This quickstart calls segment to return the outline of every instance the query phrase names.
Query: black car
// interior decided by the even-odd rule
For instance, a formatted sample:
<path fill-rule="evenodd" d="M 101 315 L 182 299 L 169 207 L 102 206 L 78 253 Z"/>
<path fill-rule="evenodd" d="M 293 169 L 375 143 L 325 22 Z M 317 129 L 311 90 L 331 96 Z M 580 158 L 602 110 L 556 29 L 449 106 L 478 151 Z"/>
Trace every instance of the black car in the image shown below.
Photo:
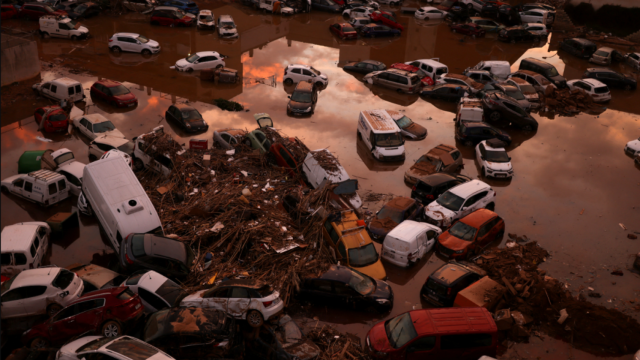
<path fill-rule="evenodd" d="M 172 121 L 178 124 L 188 132 L 200 132 L 208 130 L 208 124 L 204 120 L 201 114 L 194 108 L 188 105 L 182 104 L 174 104 L 169 107 L 165 114 L 166 121 Z"/>
<path fill-rule="evenodd" d="M 313 114 L 317 100 L 317 91 L 315 86 L 310 82 L 304 81 L 300 81 L 297 85 L 291 96 L 289 96 L 290 101 L 287 106 L 287 115 L 309 115 Z"/>
<path fill-rule="evenodd" d="M 145 269 L 150 269 L 171 278 L 182 278 L 188 275 L 195 256 L 190 246 L 180 241 L 151 234 L 136 233 L 128 235 L 121 243 L 120 250 L 120 264 L 128 272 Z"/>
<path fill-rule="evenodd" d="M 491 92 L 484 95 L 482 101 L 485 114 L 489 114 L 488 117 L 492 122 L 504 121 L 512 124 L 526 131 L 535 131 L 538 127 L 537 121 L 530 115 L 516 102 L 507 95 L 497 92 Z"/>
<path fill-rule="evenodd" d="M 575 56 L 585 59 L 589 59 L 597 50 L 597 45 L 589 40 L 581 38 L 567 38 L 560 42 L 559 48 Z"/>
<path fill-rule="evenodd" d="M 331 0 L 312 0 L 312 8 L 318 10 L 326 11 L 331 12 L 338 13 L 342 12 L 342 7 Z"/>
<path fill-rule="evenodd" d="M 469 8 L 466 6 L 461 6 L 457 5 L 452 7 L 451 8 L 447 13 L 445 16 L 445 20 L 448 20 L 457 23 L 462 23 L 466 22 L 469 18 Z"/>
<path fill-rule="evenodd" d="M 452 262 L 444 265 L 432 273 L 425 282 L 420 291 L 421 298 L 433 305 L 439 307 L 449 307 L 453 306 L 457 294 L 461 291 L 477 281 L 486 276 L 486 272 L 477 266 L 467 262 Z"/>
<path fill-rule="evenodd" d="M 498 9 L 498 19 L 506 24 L 511 25 L 519 24 L 521 22 L 519 14 L 515 7 L 509 4 L 502 4 Z"/>
<path fill-rule="evenodd" d="M 440 84 L 426 87 L 422 90 L 421 95 L 427 97 L 449 101 L 458 101 L 467 94 L 470 94 L 469 87 L 457 84 L 447 84 Z"/>
<path fill-rule="evenodd" d="M 488 17 L 495 16 L 498 14 L 499 5 L 495 2 L 491 1 L 485 1 L 481 8 L 480 12 L 482 17 L 490 16 Z"/>
<path fill-rule="evenodd" d="M 308 278 L 304 279 L 300 289 L 299 295 L 301 299 L 315 303 L 323 306 L 327 305 L 344 306 L 364 310 L 372 307 L 376 310 L 381 312 L 390 311 L 393 307 L 393 299 L 394 297 L 392 289 L 386 282 L 380 280 L 376 280 L 349 267 L 338 265 L 331 265 L 331 267 L 323 274 L 316 278 Z"/>
<path fill-rule="evenodd" d="M 511 28 L 502 29 L 499 33 L 499 40 L 506 42 L 514 43 L 519 42 L 538 42 L 542 37 L 527 30 L 521 26 L 509 27 Z"/>
<path fill-rule="evenodd" d="M 364 74 L 367 74 L 374 71 L 380 71 L 386 69 L 386 65 L 382 62 L 371 60 L 366 60 L 358 62 L 351 62 L 344 65 L 343 70 L 348 71 L 356 72 Z"/>
<path fill-rule="evenodd" d="M 411 198 L 418 200 L 425 206 L 431 203 L 442 194 L 453 187 L 471 180 L 472 179 L 464 175 L 443 173 L 434 173 L 419 179 L 413 187 L 411 193 Z"/>
<path fill-rule="evenodd" d="M 67 14 L 71 19 L 88 18 L 100 14 L 101 8 L 97 4 L 90 2 L 86 2 L 75 7 L 72 11 Z"/>
<path fill-rule="evenodd" d="M 540 74 L 546 78 L 551 82 L 558 88 L 566 88 L 566 78 L 559 74 L 559 73 L 555 67 L 549 63 L 542 60 L 537 59 L 533 58 L 525 58 L 520 62 L 519 70 L 527 70 L 535 72 Z"/>
<path fill-rule="evenodd" d="M 637 80 L 628 74 L 623 74 L 619 73 L 607 68 L 588 68 L 583 75 L 582 78 L 592 78 L 598 80 L 603 83 L 610 87 L 621 88 L 628 90 L 635 90 L 637 87 Z"/>
<path fill-rule="evenodd" d="M 484 122 L 463 121 L 458 124 L 456 122 L 455 139 L 461 142 L 466 146 L 472 146 L 482 141 L 496 138 L 504 142 L 508 145 L 511 143 L 511 137 L 507 134 L 496 128 Z"/>

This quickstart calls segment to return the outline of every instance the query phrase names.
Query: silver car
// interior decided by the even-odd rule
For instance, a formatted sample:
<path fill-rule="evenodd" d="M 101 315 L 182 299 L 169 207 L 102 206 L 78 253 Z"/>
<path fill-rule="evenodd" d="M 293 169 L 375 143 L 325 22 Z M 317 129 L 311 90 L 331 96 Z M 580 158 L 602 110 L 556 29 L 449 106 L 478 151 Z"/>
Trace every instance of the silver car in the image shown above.
<path fill-rule="evenodd" d="M 404 93 L 419 93 L 422 89 L 422 83 L 420 78 L 415 74 L 407 71 L 396 69 L 388 69 L 390 70 L 379 71 L 375 71 L 364 76 L 363 81 L 373 85 L 379 85 Z"/>

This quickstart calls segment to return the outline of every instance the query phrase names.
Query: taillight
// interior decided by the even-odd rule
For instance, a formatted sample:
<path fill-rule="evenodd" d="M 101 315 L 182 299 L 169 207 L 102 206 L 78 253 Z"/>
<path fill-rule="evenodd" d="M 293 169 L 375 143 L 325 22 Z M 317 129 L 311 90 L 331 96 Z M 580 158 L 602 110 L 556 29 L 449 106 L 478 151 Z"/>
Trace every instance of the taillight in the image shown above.
<path fill-rule="evenodd" d="M 416 185 L 415 187 L 414 185 L 412 188 L 412 191 L 416 191 L 417 189 Z"/>
<path fill-rule="evenodd" d="M 273 301 L 266 301 L 268 302 L 263 302 L 264 307 L 268 307 L 272 305 Z"/>
<path fill-rule="evenodd" d="M 32 262 L 30 265 L 29 263 L 29 269 L 33 269 L 34 267 Z"/>
<path fill-rule="evenodd" d="M 434 195 L 426 195 L 425 197 L 428 199 L 434 199 Z"/>
<path fill-rule="evenodd" d="M 126 261 L 130 264 L 131 264 L 135 263 L 129 258 L 127 254 L 125 254 Z"/>
<path fill-rule="evenodd" d="M 107 41 L 112 42 L 113 42 L 113 39 L 110 39 Z"/>

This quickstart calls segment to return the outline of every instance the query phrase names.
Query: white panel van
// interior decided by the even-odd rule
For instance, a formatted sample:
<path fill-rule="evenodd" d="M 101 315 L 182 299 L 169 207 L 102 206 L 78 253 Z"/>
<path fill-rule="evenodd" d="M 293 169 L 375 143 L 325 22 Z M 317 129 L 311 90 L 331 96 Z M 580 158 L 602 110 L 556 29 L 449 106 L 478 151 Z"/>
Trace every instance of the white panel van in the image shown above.
<path fill-rule="evenodd" d="M 382 258 L 391 263 L 401 267 L 407 267 L 418 262 L 432 249 L 438 235 L 443 231 L 437 227 L 430 224 L 409 220 L 405 220 L 388 233 L 384 240 L 382 250 Z"/>
<path fill-rule="evenodd" d="M 357 131 L 359 136 L 371 152 L 375 158 L 381 161 L 403 161 L 405 157 L 404 139 L 400 129 L 390 115 L 384 110 L 371 110 L 367 111 L 362 111 L 359 116 Z"/>

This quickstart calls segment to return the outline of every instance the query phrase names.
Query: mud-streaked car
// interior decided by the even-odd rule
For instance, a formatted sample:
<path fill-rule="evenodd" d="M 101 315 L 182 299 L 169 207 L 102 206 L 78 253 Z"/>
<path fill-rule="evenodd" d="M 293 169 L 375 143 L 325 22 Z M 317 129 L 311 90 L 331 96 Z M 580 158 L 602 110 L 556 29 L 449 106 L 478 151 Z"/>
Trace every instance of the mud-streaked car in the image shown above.
<path fill-rule="evenodd" d="M 640 136 L 639 138 L 628 142 L 625 146 L 624 151 L 628 154 L 632 156 L 636 155 L 640 155 Z"/>
<path fill-rule="evenodd" d="M 494 211 L 495 206 L 494 199 L 496 195 L 495 191 L 487 184 L 479 180 L 473 180 L 456 186 L 439 196 L 436 200 L 425 207 L 425 222 L 432 224 L 441 228 L 445 228 L 452 224 L 454 220 L 461 218 L 480 208 L 485 208 Z"/>
<path fill-rule="evenodd" d="M 84 293 L 86 293 L 102 289 L 119 286 L 125 279 L 125 276 L 106 268 L 93 264 L 87 264 L 85 265 L 74 265 L 67 268 L 68 270 L 73 272 L 81 278 L 84 284 Z"/>
<path fill-rule="evenodd" d="M 247 134 L 247 130 L 239 129 L 225 128 L 223 129 L 219 129 L 214 131 L 213 138 L 214 144 L 222 148 L 227 150 L 231 150 L 235 148 L 238 144 L 242 143 L 245 138 Z"/>
<path fill-rule="evenodd" d="M 166 308 L 170 308 L 178 306 L 180 302 L 187 294 L 185 290 L 173 281 L 162 275 L 152 270 L 144 271 L 145 270 L 136 272 L 124 281 L 120 286 L 126 286 L 132 291 L 140 296 L 145 313 L 153 313 Z"/>
<path fill-rule="evenodd" d="M 200 11 L 197 16 L 197 29 L 208 30 L 215 30 L 216 24 L 215 25 L 214 15 L 211 10 L 200 10 Z"/>
<path fill-rule="evenodd" d="M 508 79 L 505 83 L 517 88 L 524 97 L 531 105 L 533 107 L 539 106 L 540 102 L 540 97 L 534 86 L 529 83 L 525 80 L 521 78 L 517 77 L 513 77 Z"/>
<path fill-rule="evenodd" d="M 398 92 L 411 94 L 418 93 L 422 90 L 422 82 L 419 76 L 413 73 L 407 71 L 396 69 L 388 69 L 390 70 L 379 71 L 370 73 L 364 76 L 363 81 L 373 85 L 377 85 L 389 88 Z"/>
<path fill-rule="evenodd" d="M 386 110 L 398 126 L 402 135 L 412 140 L 421 140 L 426 138 L 428 132 L 426 128 L 412 121 L 409 117 L 402 113 L 398 111 Z"/>
<path fill-rule="evenodd" d="M 425 20 L 444 19 L 448 13 L 445 11 L 436 8 L 428 6 L 429 7 L 422 7 L 417 9 L 414 15 L 416 19 Z"/>
<path fill-rule="evenodd" d="M 594 102 L 606 102 L 611 100 L 611 94 L 609 89 L 607 85 L 597 80 L 589 78 L 579 79 L 570 80 L 566 83 L 570 90 L 578 89 L 583 91 L 588 94 L 592 97 Z"/>
<path fill-rule="evenodd" d="M 510 157 L 504 148 L 506 145 L 501 141 L 497 139 L 492 139 L 488 140 L 482 141 L 476 146 L 475 150 L 476 160 L 481 168 L 481 176 L 508 179 L 514 177 L 514 172 Z"/>
<path fill-rule="evenodd" d="M 406 182 L 413 185 L 420 179 L 428 175 L 439 172 L 445 172 L 452 173 L 463 166 L 463 160 L 460 151 L 453 146 L 444 144 L 441 144 L 433 148 L 423 155 L 405 172 L 404 177 Z"/>

